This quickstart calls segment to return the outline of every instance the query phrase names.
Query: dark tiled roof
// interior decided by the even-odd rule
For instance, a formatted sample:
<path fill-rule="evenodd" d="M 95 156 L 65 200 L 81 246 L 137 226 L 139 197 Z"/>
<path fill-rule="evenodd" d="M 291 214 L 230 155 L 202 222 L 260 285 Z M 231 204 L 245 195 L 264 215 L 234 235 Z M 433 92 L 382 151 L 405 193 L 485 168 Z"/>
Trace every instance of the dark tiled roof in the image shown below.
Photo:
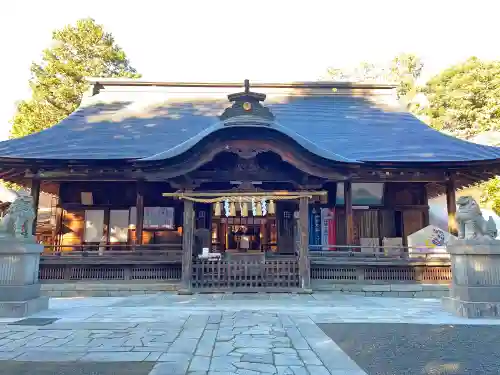
<path fill-rule="evenodd" d="M 144 159 L 150 160 L 173 157 L 185 151 L 208 135 L 226 127 L 217 118 L 230 104 L 225 96 L 235 91 L 228 90 L 209 95 L 205 92 L 201 95 L 191 90 L 190 94 L 174 95 L 167 89 L 143 88 L 134 90 L 126 89 L 111 91 L 104 90 L 86 102 L 74 113 L 57 125 L 47 130 L 23 138 L 0 142 L 0 157 L 7 158 L 52 159 Z M 293 96 L 271 94 L 264 103 L 275 115 L 275 122 L 269 126 L 287 135 L 312 152 L 331 160 L 352 162 L 383 161 L 408 162 L 475 161 L 500 159 L 500 148 L 480 145 L 460 140 L 433 130 L 412 115 L 398 108 L 386 98 L 378 100 L 376 96 L 331 95 L 316 95 L 298 94 Z M 243 126 L 250 126 L 249 122 L 242 118 Z"/>

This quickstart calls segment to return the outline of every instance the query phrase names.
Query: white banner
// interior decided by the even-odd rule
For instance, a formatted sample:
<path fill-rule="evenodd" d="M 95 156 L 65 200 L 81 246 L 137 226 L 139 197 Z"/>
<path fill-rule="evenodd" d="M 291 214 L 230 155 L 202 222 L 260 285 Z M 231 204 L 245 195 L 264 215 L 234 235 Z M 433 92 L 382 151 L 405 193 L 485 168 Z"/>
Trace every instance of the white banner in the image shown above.
<path fill-rule="evenodd" d="M 144 229 L 174 229 L 174 207 L 144 207 Z"/>
<path fill-rule="evenodd" d="M 409 253 L 410 257 L 417 257 L 421 256 L 430 257 L 450 257 L 447 253 L 446 246 L 452 234 L 432 225 L 430 225 L 408 236 L 407 240 L 408 240 Z"/>

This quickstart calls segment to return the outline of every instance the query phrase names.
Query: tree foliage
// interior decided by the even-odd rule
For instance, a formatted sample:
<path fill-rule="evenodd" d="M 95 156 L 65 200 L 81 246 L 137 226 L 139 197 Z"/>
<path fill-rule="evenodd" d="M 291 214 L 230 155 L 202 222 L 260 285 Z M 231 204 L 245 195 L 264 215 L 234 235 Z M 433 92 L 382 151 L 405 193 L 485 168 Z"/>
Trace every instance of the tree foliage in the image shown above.
<path fill-rule="evenodd" d="M 490 206 L 493 211 L 498 215 L 500 215 L 500 177 L 497 176 L 479 185 L 482 191 L 481 200 L 482 204 Z"/>
<path fill-rule="evenodd" d="M 70 25 L 53 32 L 53 42 L 51 47 L 43 51 L 41 61 L 33 63 L 31 67 L 31 78 L 29 82 L 32 92 L 31 99 L 20 102 L 17 107 L 17 112 L 12 121 L 11 138 L 24 136 L 51 127 L 72 113 L 79 105 L 83 94 L 89 87 L 84 77 L 125 77 L 136 78 L 140 76 L 130 64 L 124 51 L 116 44 L 112 34 L 105 31 L 102 25 L 96 24 L 92 18 L 78 20 L 74 26 Z"/>
<path fill-rule="evenodd" d="M 474 57 L 460 64 L 450 67 L 431 79 L 423 90 L 427 97 L 428 105 L 423 112 L 429 120 L 431 126 L 439 130 L 445 131 L 459 137 L 467 139 L 481 132 L 491 130 L 500 130 L 500 61 L 482 61 Z"/>
<path fill-rule="evenodd" d="M 389 71 L 387 66 L 376 65 L 372 63 L 366 62 L 362 62 L 358 65 L 350 69 L 340 68 L 335 68 L 333 67 L 328 69 L 328 74 L 331 79 L 337 81 L 364 82 L 381 82 L 386 83 L 390 80 L 390 76 Z"/>
<path fill-rule="evenodd" d="M 485 61 L 472 57 L 464 62 L 453 66 L 443 71 L 428 81 L 423 90 L 427 98 L 428 104 L 422 111 L 431 126 L 438 130 L 443 131 L 463 139 L 469 139 L 485 131 L 500 131 L 500 61 Z M 493 211 L 500 215 L 500 180 L 498 176 L 478 185 L 482 192 L 481 203 L 486 206 L 490 206 Z"/>
<path fill-rule="evenodd" d="M 420 77 L 423 67 L 424 66 L 420 58 L 413 54 L 407 53 L 403 53 L 396 56 L 390 61 L 384 64 L 377 65 L 372 63 L 363 62 L 352 69 L 330 68 L 328 72 L 330 78 L 337 81 L 344 81 L 374 83 L 393 83 L 397 86 L 396 90 L 398 98 L 403 101 L 409 108 L 418 92 L 417 82 Z"/>
<path fill-rule="evenodd" d="M 404 53 L 397 56 L 391 61 L 390 68 L 390 75 L 393 81 L 397 83 L 397 92 L 398 98 L 404 98 L 410 102 L 414 99 L 418 92 L 418 87 L 417 82 L 421 75 L 424 65 L 420 58 L 413 54 Z"/>

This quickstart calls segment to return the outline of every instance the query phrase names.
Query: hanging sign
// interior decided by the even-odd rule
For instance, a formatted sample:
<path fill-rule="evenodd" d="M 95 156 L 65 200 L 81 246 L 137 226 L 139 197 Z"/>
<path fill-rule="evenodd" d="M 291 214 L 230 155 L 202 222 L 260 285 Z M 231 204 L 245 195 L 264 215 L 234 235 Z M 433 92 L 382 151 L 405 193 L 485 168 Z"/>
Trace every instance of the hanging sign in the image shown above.
<path fill-rule="evenodd" d="M 144 207 L 144 223 L 143 225 L 144 229 L 174 229 L 174 207 Z"/>
<path fill-rule="evenodd" d="M 309 208 L 309 245 L 313 246 L 317 246 L 321 245 L 321 212 L 320 208 L 312 204 Z M 310 250 L 315 250 L 317 251 L 322 249 L 319 247 L 315 247 Z"/>

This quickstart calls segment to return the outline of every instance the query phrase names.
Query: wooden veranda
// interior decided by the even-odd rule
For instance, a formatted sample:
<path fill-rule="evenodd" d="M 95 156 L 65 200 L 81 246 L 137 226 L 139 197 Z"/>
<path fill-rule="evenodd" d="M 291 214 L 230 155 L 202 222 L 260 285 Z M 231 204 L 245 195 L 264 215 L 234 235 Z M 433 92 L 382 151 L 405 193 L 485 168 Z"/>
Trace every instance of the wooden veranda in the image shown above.
<path fill-rule="evenodd" d="M 60 251 L 61 247 L 47 247 L 42 255 L 40 265 L 40 278 L 42 282 L 77 282 L 81 281 L 122 282 L 152 281 L 162 283 L 175 283 L 181 289 L 182 273 L 182 248 L 178 246 L 150 246 L 143 246 L 108 248 L 104 253 L 97 250 L 88 250 L 81 246 L 76 246 L 70 251 Z M 336 284 L 395 284 L 399 283 L 448 284 L 452 278 L 449 259 L 434 257 L 443 254 L 434 254 L 430 252 L 421 258 L 411 258 L 408 254 L 409 248 L 401 248 L 389 255 L 380 252 L 369 256 L 358 251 L 356 247 L 346 248 L 342 251 L 309 251 L 310 278 L 313 284 L 317 282 Z M 268 259 L 265 263 L 214 261 L 193 259 L 192 266 L 191 286 L 193 291 L 292 291 L 299 290 L 299 266 L 297 258 L 276 256 Z"/>

